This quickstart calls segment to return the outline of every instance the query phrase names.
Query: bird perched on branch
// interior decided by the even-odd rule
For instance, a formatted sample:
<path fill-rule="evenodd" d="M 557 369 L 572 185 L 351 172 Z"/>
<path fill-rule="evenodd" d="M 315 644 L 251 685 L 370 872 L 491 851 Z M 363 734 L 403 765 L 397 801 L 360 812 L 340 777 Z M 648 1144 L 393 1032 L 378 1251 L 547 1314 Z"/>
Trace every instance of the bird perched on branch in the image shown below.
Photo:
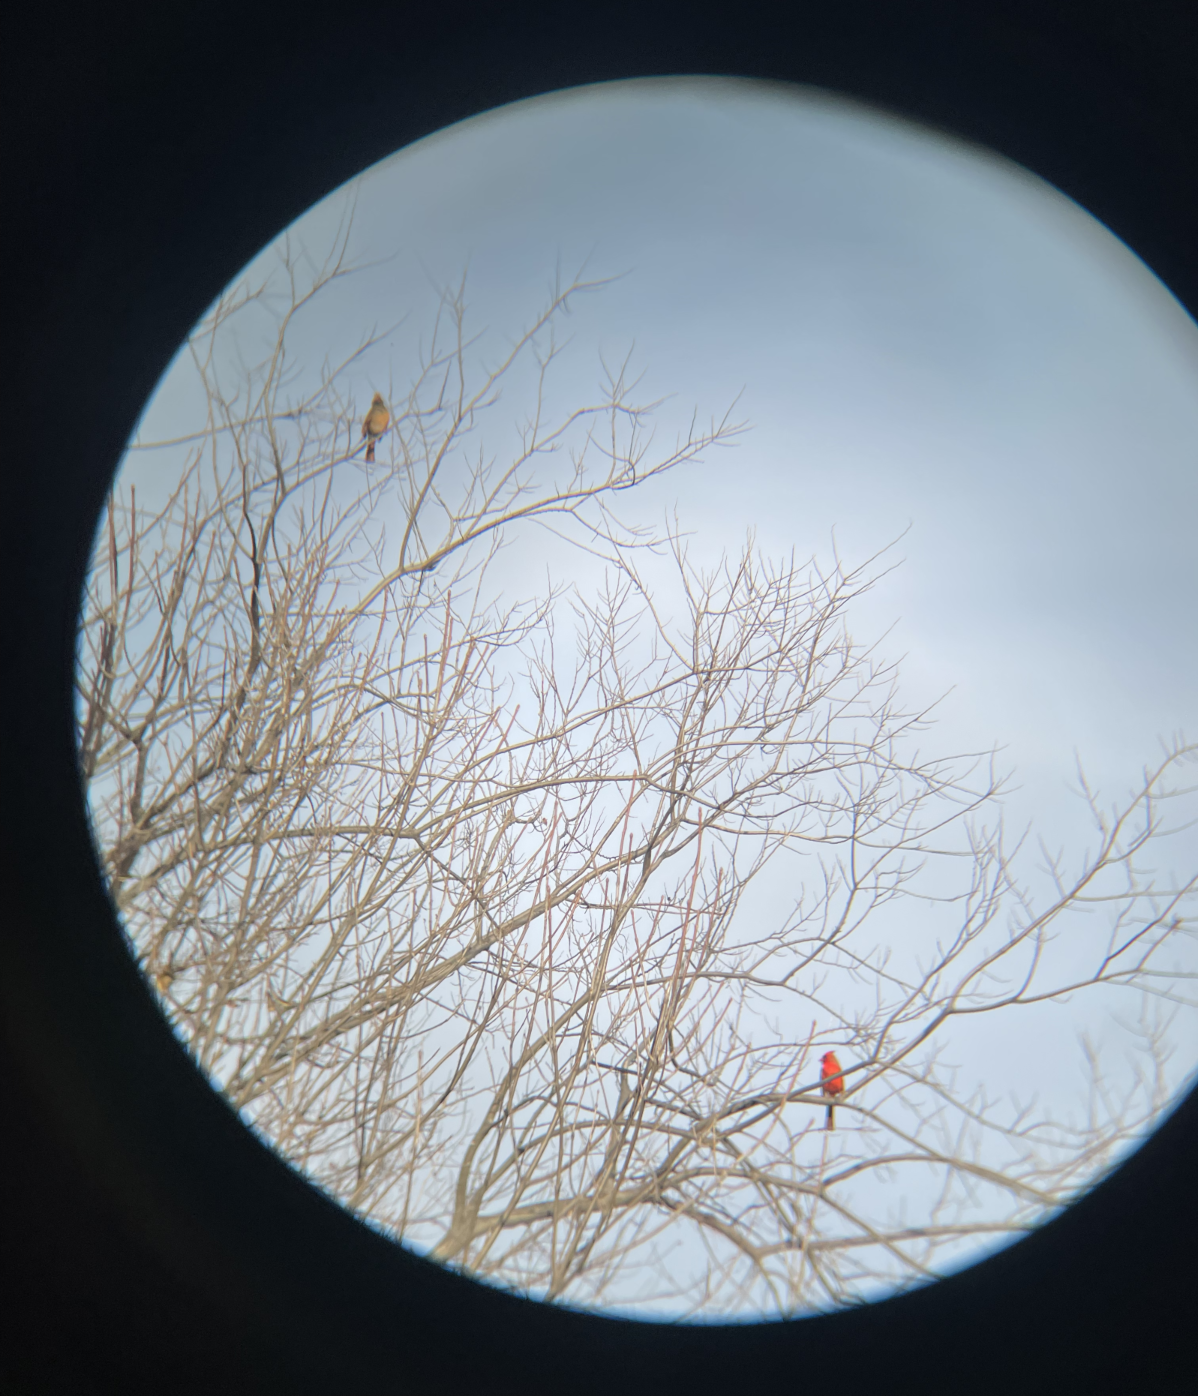
<path fill-rule="evenodd" d="M 382 395 L 376 392 L 373 396 L 371 406 L 362 423 L 362 436 L 368 442 L 364 460 L 369 463 L 375 461 L 375 443 L 387 430 L 390 424 L 390 414 Z"/>
<path fill-rule="evenodd" d="M 830 1099 L 827 1107 L 825 1130 L 834 1129 L 834 1107 L 832 1100 L 844 1092 L 844 1081 L 840 1064 L 834 1052 L 829 1050 L 821 1057 L 821 1087 L 823 1095 Z"/>

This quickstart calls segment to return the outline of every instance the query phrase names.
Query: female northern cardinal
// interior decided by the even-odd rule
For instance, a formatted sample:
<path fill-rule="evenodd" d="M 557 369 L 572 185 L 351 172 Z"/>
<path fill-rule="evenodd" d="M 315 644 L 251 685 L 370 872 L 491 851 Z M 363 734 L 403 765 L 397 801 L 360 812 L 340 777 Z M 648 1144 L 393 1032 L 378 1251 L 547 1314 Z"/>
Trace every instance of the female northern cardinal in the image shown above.
<path fill-rule="evenodd" d="M 821 1057 L 821 1088 L 824 1095 L 830 1098 L 826 1113 L 826 1130 L 834 1129 L 834 1107 L 830 1100 L 844 1092 L 844 1081 L 840 1064 L 834 1052 L 829 1050 Z"/>
<path fill-rule="evenodd" d="M 368 439 L 365 461 L 369 463 L 375 461 L 375 444 L 377 439 L 386 432 L 390 423 L 390 414 L 382 396 L 376 392 L 373 397 L 371 406 L 362 422 L 362 437 Z"/>

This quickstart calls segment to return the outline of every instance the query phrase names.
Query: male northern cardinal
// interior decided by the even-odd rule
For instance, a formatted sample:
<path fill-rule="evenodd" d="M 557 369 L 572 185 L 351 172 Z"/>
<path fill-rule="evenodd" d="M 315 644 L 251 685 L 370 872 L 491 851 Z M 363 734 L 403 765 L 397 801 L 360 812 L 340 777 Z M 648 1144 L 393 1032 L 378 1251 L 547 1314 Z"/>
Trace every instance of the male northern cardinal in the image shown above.
<path fill-rule="evenodd" d="M 844 1081 L 840 1064 L 834 1052 L 829 1050 L 821 1057 L 821 1092 L 830 1099 L 826 1112 L 826 1130 L 834 1129 L 834 1107 L 831 1100 L 844 1092 Z"/>
<path fill-rule="evenodd" d="M 375 444 L 378 438 L 387 431 L 390 421 L 389 411 L 381 394 L 376 392 L 373 397 L 371 406 L 362 423 L 362 437 L 367 439 L 367 447 L 365 457 L 366 462 L 375 462 Z"/>

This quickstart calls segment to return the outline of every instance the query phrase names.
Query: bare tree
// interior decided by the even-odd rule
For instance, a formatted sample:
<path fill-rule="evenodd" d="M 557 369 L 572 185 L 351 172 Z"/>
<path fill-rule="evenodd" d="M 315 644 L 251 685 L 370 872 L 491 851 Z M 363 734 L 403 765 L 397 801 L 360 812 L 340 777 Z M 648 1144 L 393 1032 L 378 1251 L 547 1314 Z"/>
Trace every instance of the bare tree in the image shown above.
<path fill-rule="evenodd" d="M 1167 1012 L 1190 1010 L 1194 882 L 1150 870 L 1196 749 L 1178 741 L 1115 812 L 1090 795 L 1097 842 L 1080 859 L 1051 858 L 1051 893 L 1032 894 L 1002 836 L 989 757 L 926 758 L 918 747 L 929 716 L 901 708 L 894 667 L 849 637 L 848 607 L 883 574 L 884 558 L 823 569 L 757 553 L 696 564 L 677 528 L 649 531 L 621 520 L 620 497 L 737 435 L 727 415 L 656 454 L 625 368 L 609 373 L 594 404 L 554 413 L 555 325 L 593 281 L 556 288 L 543 312 L 489 368 L 468 335 L 462 289 L 445 293 L 428 347 L 371 467 L 344 384 L 378 356 L 377 335 L 301 393 L 288 344 L 298 316 L 345 275 L 344 244 L 312 275 L 290 250 L 262 284 L 229 293 L 194 334 L 189 349 L 208 404 L 204 430 L 178 443 L 177 484 L 150 506 L 119 480 L 100 530 L 82 616 L 78 666 L 80 759 L 105 869 L 132 948 L 196 1060 L 252 1126 L 351 1210 L 448 1263 L 535 1296 L 704 1315 L 803 1311 L 931 1277 L 982 1238 L 1014 1237 L 1060 1207 L 1118 1157 L 1166 1103 Z M 976 1017 L 1115 988 L 1146 1005 L 1141 1070 L 1115 1088 L 1088 1046 L 1090 1102 L 1069 1120 L 959 1085 L 943 1051 Z M 538 529 L 606 566 L 604 584 L 508 603 L 500 592 L 500 545 L 535 543 Z M 227 350 L 242 315 L 274 315 L 269 351 L 249 370 Z M 836 1048 L 846 1076 L 834 1131 L 825 1130 L 818 1058 Z M 501 420 L 504 391 L 520 392 L 516 428 Z"/>

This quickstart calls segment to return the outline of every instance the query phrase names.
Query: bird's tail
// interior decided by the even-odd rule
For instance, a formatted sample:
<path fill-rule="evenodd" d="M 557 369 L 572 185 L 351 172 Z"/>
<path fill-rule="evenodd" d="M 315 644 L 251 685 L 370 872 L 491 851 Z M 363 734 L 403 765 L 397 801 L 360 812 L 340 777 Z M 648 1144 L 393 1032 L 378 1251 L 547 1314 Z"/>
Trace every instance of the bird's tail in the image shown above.
<path fill-rule="evenodd" d="M 364 459 L 368 463 L 373 463 L 375 459 L 375 442 L 369 439 Z"/>
<path fill-rule="evenodd" d="M 834 1107 L 829 1104 L 826 1110 L 826 1119 L 825 1130 L 834 1130 Z"/>

